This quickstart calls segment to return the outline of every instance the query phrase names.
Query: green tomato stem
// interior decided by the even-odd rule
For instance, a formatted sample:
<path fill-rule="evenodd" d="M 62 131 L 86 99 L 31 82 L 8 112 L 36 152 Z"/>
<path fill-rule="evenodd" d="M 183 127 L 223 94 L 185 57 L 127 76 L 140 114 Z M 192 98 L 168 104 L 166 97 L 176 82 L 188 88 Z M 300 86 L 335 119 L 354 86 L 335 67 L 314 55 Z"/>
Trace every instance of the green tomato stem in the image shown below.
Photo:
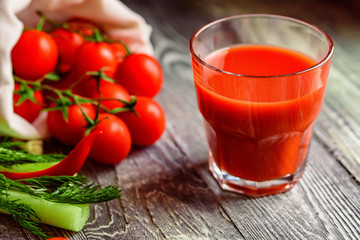
<path fill-rule="evenodd" d="M 41 17 L 38 23 L 37 22 L 36 30 L 43 31 L 43 27 L 45 22 L 45 17 Z"/>
<path fill-rule="evenodd" d="M 94 29 L 94 37 L 93 35 L 95 42 L 103 42 L 104 40 L 104 39 L 99 30 L 98 29 Z"/>

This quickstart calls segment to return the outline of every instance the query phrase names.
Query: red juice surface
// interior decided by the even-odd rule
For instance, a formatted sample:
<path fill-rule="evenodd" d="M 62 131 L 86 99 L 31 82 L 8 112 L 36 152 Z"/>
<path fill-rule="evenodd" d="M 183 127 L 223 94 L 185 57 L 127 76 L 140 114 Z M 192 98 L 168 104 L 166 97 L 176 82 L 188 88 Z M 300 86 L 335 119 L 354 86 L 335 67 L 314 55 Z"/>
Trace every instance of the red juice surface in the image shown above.
<path fill-rule="evenodd" d="M 313 123 L 320 112 L 323 99 L 328 71 L 309 70 L 298 74 L 291 74 L 310 68 L 316 64 L 314 60 L 303 54 L 288 49 L 270 46 L 254 45 L 241 45 L 230 48 L 222 49 L 212 53 L 204 59 L 208 65 L 224 71 L 249 76 L 237 76 L 223 73 L 193 62 L 195 71 L 195 84 L 197 91 L 199 107 L 204 119 L 211 156 L 221 170 L 243 179 L 255 181 L 263 181 L 281 178 L 295 173 L 305 160 L 307 149 L 311 138 Z"/>

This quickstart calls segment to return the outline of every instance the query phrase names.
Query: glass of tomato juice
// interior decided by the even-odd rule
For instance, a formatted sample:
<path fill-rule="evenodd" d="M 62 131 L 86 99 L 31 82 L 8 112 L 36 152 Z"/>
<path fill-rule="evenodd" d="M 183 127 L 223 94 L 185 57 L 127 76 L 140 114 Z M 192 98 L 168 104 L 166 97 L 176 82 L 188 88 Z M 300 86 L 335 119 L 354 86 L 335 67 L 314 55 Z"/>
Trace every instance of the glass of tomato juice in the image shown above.
<path fill-rule="evenodd" d="M 229 17 L 212 22 L 199 29 L 190 40 L 190 50 L 199 110 L 202 114 L 209 147 L 209 168 L 223 189 L 232 191 L 255 197 L 285 192 L 291 189 L 301 176 L 305 169 L 307 152 L 311 138 L 314 123 L 320 112 L 323 100 L 334 47 L 331 38 L 324 32 L 311 24 L 289 17 L 266 14 L 249 14 Z"/>

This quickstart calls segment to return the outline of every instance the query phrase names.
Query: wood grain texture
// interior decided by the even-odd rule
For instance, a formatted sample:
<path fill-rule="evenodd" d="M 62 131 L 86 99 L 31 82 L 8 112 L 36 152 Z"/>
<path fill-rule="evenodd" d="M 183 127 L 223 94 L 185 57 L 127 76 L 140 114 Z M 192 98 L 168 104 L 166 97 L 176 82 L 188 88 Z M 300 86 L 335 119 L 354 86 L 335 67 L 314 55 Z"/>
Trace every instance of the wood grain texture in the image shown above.
<path fill-rule="evenodd" d="M 153 27 L 152 39 L 156 55 L 164 68 L 165 82 L 164 87 L 157 99 L 164 108 L 167 119 L 167 128 L 163 138 L 151 147 L 134 149 L 126 160 L 116 166 L 103 166 L 89 161 L 80 172 L 101 184 L 118 184 L 124 191 L 121 199 L 92 206 L 90 219 L 83 231 L 76 233 L 51 227 L 47 227 L 52 234 L 78 240 L 93 239 L 360 239 L 360 109 L 358 105 L 360 101 L 360 43 L 360 4 L 356 1 L 309 1 L 241 0 L 237 1 L 225 0 L 206 0 L 191 1 L 161 0 L 157 1 L 125 0 L 125 4 L 143 16 Z M 289 193 L 260 198 L 250 198 L 222 190 L 209 172 L 207 165 L 207 148 L 200 115 L 198 111 L 188 48 L 188 42 L 192 34 L 205 23 L 218 18 L 243 13 L 273 13 L 299 18 L 319 26 L 331 35 L 335 43 L 335 52 L 322 113 L 317 122 L 305 172 L 299 183 Z M 0 215 L 0 240 L 40 239 L 19 228 L 9 216 Z"/>

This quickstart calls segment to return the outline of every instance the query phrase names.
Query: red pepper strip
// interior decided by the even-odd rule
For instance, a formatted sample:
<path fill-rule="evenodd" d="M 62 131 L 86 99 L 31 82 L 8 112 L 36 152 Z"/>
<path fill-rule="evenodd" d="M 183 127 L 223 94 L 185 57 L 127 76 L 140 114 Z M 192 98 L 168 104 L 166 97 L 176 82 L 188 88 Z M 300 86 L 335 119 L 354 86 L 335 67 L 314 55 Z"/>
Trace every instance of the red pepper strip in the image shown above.
<path fill-rule="evenodd" d="M 51 167 L 39 171 L 31 172 L 25 172 L 21 173 L 21 172 L 16 173 L 8 172 L 0 172 L 2 174 L 6 177 L 14 180 L 30 178 L 44 176 L 44 175 L 51 176 L 72 176 L 80 170 L 84 163 L 86 159 L 95 140 L 102 132 L 100 131 L 95 131 L 84 137 L 66 157 L 61 161 L 57 164 Z"/>

